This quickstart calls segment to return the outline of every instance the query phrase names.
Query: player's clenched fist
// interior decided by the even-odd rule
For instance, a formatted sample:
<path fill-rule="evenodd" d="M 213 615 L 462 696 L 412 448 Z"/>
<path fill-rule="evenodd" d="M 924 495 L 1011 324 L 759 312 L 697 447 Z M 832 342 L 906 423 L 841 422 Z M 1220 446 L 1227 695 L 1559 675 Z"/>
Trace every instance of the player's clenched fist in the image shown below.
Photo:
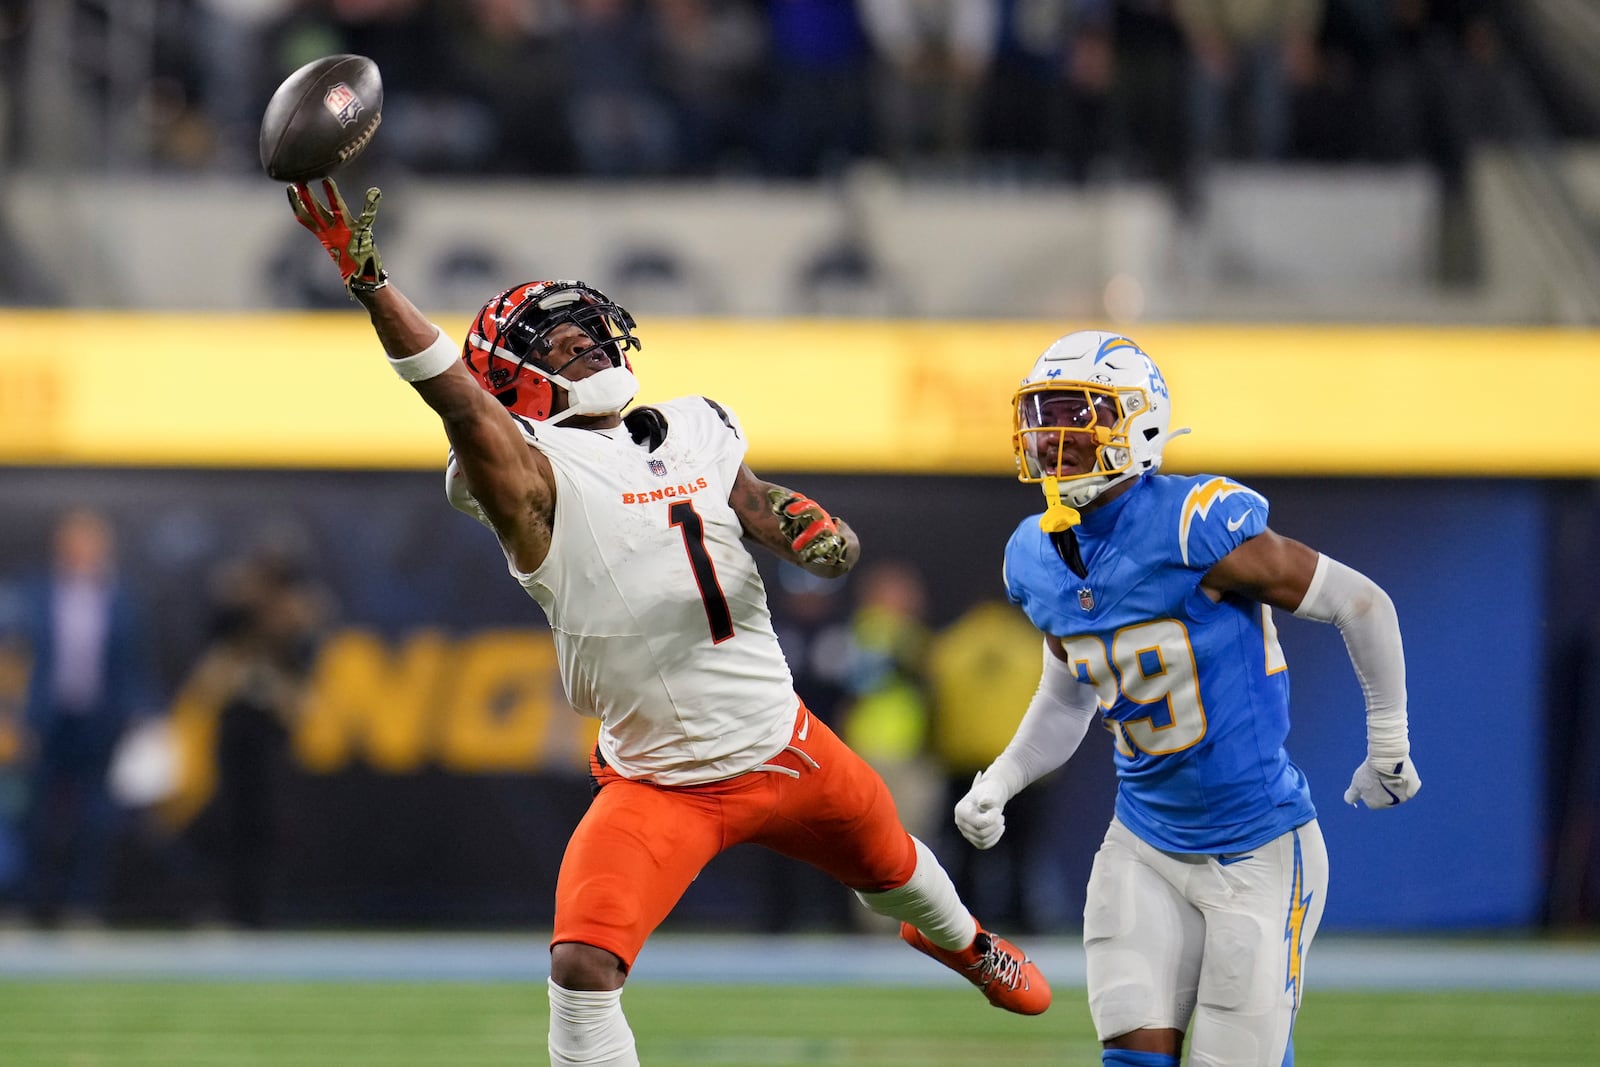
<path fill-rule="evenodd" d="M 986 778 L 986 773 L 979 771 L 970 790 L 957 804 L 954 810 L 955 823 L 962 834 L 972 845 L 980 849 L 988 849 L 994 846 L 1002 836 L 1005 828 L 1003 808 L 1009 798 L 1008 791 L 997 781 Z"/>
<path fill-rule="evenodd" d="M 1372 810 L 1396 806 L 1408 800 L 1420 790 L 1420 777 L 1408 756 L 1397 759 L 1370 757 L 1358 767 L 1344 796 L 1345 802 L 1354 806 L 1364 805 Z"/>
<path fill-rule="evenodd" d="M 825 509 L 805 495 L 775 487 L 768 492 L 769 505 L 778 518 L 781 531 L 803 564 L 838 565 L 844 563 L 848 544 L 836 521 Z"/>
<path fill-rule="evenodd" d="M 322 184 L 327 203 L 323 204 L 305 182 L 288 186 L 288 199 L 297 220 L 318 238 L 333 260 L 347 289 L 372 293 L 388 283 L 373 236 L 373 226 L 382 191 L 377 188 L 368 189 L 361 214 L 353 220 L 337 187 L 331 179 L 322 179 Z"/>

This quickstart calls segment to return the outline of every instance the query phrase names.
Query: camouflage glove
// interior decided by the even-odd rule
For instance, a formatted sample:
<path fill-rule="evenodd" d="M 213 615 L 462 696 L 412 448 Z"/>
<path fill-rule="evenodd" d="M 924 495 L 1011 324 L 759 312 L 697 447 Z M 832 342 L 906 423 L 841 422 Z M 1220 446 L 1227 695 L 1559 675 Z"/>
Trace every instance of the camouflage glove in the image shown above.
<path fill-rule="evenodd" d="M 372 230 L 381 191 L 375 187 L 367 190 L 362 213 L 352 223 L 349 211 L 332 179 L 322 179 L 323 190 L 328 202 L 325 207 L 305 182 L 288 186 L 288 198 L 297 220 L 317 237 L 333 260 L 347 289 L 353 292 L 373 292 L 387 285 L 388 278 L 375 245 Z"/>
<path fill-rule="evenodd" d="M 770 508 L 778 518 L 780 530 L 803 564 L 840 565 L 845 561 L 847 543 L 836 522 L 821 506 L 806 496 L 779 488 L 772 488 L 768 494 Z"/>

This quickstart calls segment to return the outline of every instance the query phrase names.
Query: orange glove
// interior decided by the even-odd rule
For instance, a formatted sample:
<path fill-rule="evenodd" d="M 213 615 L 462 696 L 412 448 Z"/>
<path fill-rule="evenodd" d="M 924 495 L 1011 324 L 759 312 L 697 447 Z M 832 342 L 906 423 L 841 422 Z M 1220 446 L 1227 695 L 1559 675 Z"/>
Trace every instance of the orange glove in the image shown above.
<path fill-rule="evenodd" d="M 352 223 L 349 211 L 332 179 L 322 179 L 323 192 L 328 202 L 325 207 L 305 182 L 288 186 L 288 198 L 297 220 L 317 237 L 333 260 L 347 289 L 366 292 L 372 292 L 385 286 L 388 280 L 374 242 L 372 230 L 381 191 L 375 187 L 367 190 L 362 213 Z"/>
<path fill-rule="evenodd" d="M 802 563 L 834 565 L 843 563 L 848 545 L 834 518 L 822 507 L 805 495 L 778 488 L 769 490 L 769 505 L 779 521 L 781 531 Z"/>

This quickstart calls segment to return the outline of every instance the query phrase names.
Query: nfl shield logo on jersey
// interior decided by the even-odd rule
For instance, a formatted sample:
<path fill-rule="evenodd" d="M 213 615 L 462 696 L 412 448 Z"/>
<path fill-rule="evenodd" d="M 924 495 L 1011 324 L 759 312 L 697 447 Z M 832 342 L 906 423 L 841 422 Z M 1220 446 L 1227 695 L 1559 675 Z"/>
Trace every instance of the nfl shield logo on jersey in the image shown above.
<path fill-rule="evenodd" d="M 649 468 L 652 473 L 660 477 L 665 477 L 668 472 L 665 463 L 659 459 L 649 459 Z"/>
<path fill-rule="evenodd" d="M 1078 601 L 1082 610 L 1087 611 L 1092 611 L 1095 603 L 1094 593 L 1090 587 L 1084 586 L 1079 589 L 1077 593 Z"/>

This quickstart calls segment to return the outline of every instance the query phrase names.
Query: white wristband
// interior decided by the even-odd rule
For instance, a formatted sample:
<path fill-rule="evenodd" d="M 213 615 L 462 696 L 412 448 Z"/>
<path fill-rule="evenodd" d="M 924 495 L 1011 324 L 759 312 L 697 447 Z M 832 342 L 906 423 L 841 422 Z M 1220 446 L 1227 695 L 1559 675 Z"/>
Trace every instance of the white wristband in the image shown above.
<path fill-rule="evenodd" d="M 412 383 L 433 378 L 445 372 L 460 358 L 459 346 L 440 328 L 437 338 L 428 347 L 413 355 L 396 359 L 390 358 L 390 365 L 401 379 Z"/>

